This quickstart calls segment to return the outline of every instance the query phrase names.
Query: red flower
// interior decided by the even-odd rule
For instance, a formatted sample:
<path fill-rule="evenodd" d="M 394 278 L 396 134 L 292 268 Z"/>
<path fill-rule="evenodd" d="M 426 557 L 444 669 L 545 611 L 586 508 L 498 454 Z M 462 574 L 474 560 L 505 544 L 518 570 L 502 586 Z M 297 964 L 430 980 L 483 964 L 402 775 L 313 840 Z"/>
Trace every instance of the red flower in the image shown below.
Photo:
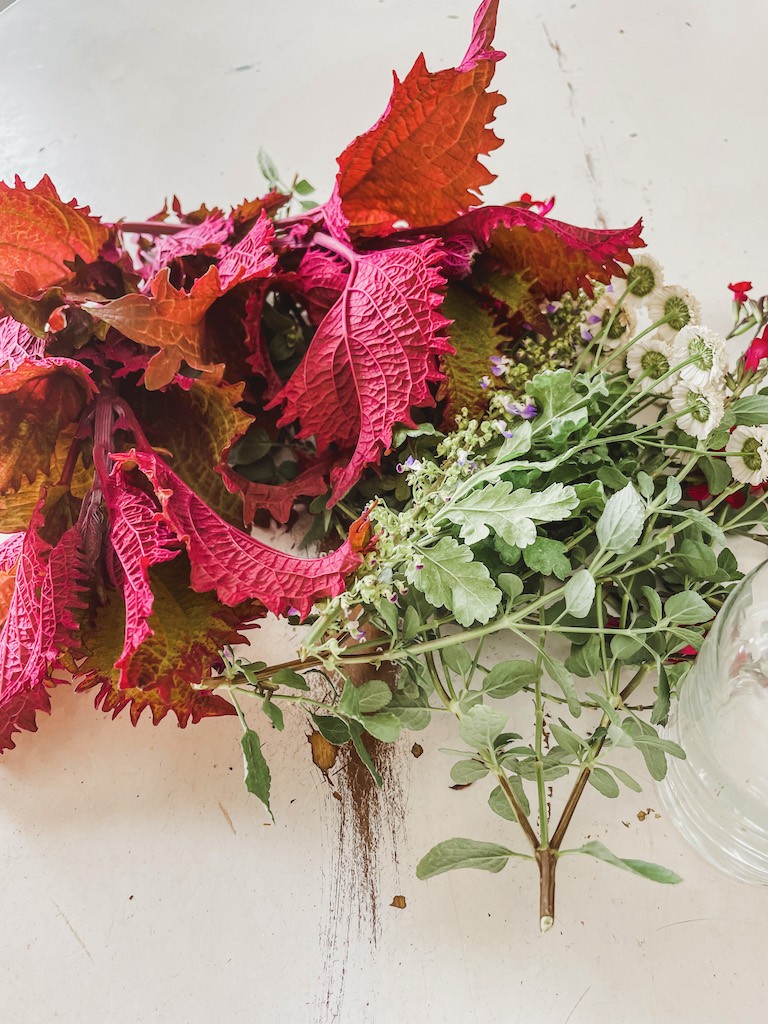
<path fill-rule="evenodd" d="M 744 489 L 727 496 L 725 499 L 726 503 L 735 509 L 739 509 L 743 507 L 747 499 L 747 494 L 746 489 Z"/>
<path fill-rule="evenodd" d="M 744 357 L 745 365 L 746 369 L 750 371 L 756 371 L 761 360 L 768 358 L 768 329 L 766 329 L 761 336 L 754 339 L 747 350 Z"/>
<path fill-rule="evenodd" d="M 742 304 L 746 302 L 748 297 L 747 293 L 751 290 L 753 286 L 751 282 L 747 281 L 738 282 L 729 284 L 728 287 L 733 293 L 734 301 Z"/>
<path fill-rule="evenodd" d="M 702 483 L 692 485 L 687 488 L 686 493 L 687 500 L 702 502 L 709 500 L 711 496 L 710 492 L 706 483 L 702 482 Z"/>

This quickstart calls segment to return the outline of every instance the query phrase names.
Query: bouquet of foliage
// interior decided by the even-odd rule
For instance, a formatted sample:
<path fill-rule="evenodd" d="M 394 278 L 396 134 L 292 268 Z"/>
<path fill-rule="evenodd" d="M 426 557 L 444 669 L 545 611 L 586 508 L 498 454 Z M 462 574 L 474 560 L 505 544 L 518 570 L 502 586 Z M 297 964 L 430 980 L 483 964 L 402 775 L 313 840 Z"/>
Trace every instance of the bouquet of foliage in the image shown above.
<path fill-rule="evenodd" d="M 564 854 L 582 853 L 665 883 L 679 880 L 666 868 L 616 856 L 595 840 L 567 850 L 564 837 L 587 784 L 609 797 L 640 785 L 616 760 L 616 748 L 634 748 L 655 780 L 684 751 L 658 734 L 714 614 L 741 573 L 729 543 L 735 533 L 762 538 L 768 465 L 768 300 L 751 301 L 747 281 L 734 286 L 735 336 L 749 332 L 750 345 L 731 371 L 724 340 L 701 325 L 697 301 L 686 289 L 664 283 L 660 264 L 641 253 L 640 224 L 624 230 L 581 230 L 549 217 L 552 205 L 523 197 L 505 206 L 479 206 L 478 190 L 493 179 L 477 158 L 500 145 L 488 125 L 502 97 L 487 90 L 501 53 L 492 48 L 498 0 L 482 0 L 466 55 L 458 66 L 432 74 L 419 57 L 375 126 L 344 150 L 331 199 L 317 206 L 306 180 L 284 183 L 266 156 L 267 194 L 229 210 L 166 208 L 147 222 L 104 224 L 75 202 L 64 203 L 47 177 L 34 187 L 0 185 L 0 531 L 0 749 L 13 747 L 18 730 L 33 730 L 55 684 L 72 679 L 114 715 L 128 705 L 134 723 L 148 706 L 156 723 L 172 710 L 181 726 L 212 715 L 240 715 L 247 787 L 269 806 L 270 776 L 257 732 L 245 721 L 244 695 L 257 699 L 271 726 L 280 730 L 289 704 L 309 717 L 316 763 L 333 764 L 335 748 L 349 743 L 377 780 L 376 746 L 427 726 L 434 713 L 454 716 L 459 736 L 450 778 L 461 786 L 491 779 L 487 803 L 521 835 L 522 850 L 462 837 L 439 842 L 417 866 L 421 878 L 463 866 L 499 872 L 512 857 L 536 861 L 540 875 L 542 928 L 553 922 L 555 865 Z M 243 631 L 269 613 L 307 624 L 297 659 L 283 666 L 237 659 Z M 296 528 L 317 553 L 300 558 L 274 547 L 251 529 L 273 521 Z M 521 657 L 491 664 L 484 643 L 494 633 L 515 641 Z"/>

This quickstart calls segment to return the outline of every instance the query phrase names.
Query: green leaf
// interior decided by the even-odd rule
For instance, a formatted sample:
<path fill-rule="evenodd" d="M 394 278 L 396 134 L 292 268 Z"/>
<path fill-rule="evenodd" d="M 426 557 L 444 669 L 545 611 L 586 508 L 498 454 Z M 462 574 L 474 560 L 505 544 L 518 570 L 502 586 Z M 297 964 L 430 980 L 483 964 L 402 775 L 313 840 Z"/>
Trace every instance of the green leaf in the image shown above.
<path fill-rule="evenodd" d="M 356 721 L 349 722 L 349 731 L 351 740 L 360 759 L 368 770 L 378 787 L 382 785 L 382 779 L 363 741 L 362 726 Z"/>
<path fill-rule="evenodd" d="M 401 729 L 401 722 L 399 717 L 392 712 L 388 711 L 383 713 L 366 715 L 362 721 L 365 730 L 373 737 L 385 743 L 395 742 L 399 737 Z"/>
<path fill-rule="evenodd" d="M 495 699 L 502 699 L 513 695 L 527 686 L 534 686 L 541 673 L 534 663 L 525 660 L 513 659 L 496 664 L 485 677 L 482 684 L 483 691 L 489 696 Z"/>
<path fill-rule="evenodd" d="M 276 186 L 279 182 L 279 173 L 273 161 L 263 148 L 259 148 L 257 159 L 260 171 L 267 182 L 270 186 Z"/>
<path fill-rule="evenodd" d="M 489 772 L 488 767 L 474 759 L 467 759 L 456 762 L 452 767 L 450 774 L 454 783 L 461 785 L 469 784 L 484 778 Z"/>
<path fill-rule="evenodd" d="M 472 668 L 472 659 L 467 650 L 463 645 L 456 644 L 442 649 L 441 654 L 442 660 L 445 666 L 452 671 L 462 676 L 466 676 Z"/>
<path fill-rule="evenodd" d="M 717 558 L 712 548 L 702 542 L 691 539 L 685 539 L 680 545 L 676 552 L 679 561 L 686 575 L 690 576 L 697 580 L 712 580 L 718 570 Z"/>
<path fill-rule="evenodd" d="M 617 634 L 612 637 L 610 647 L 611 653 L 614 658 L 619 661 L 627 661 L 634 657 L 638 652 L 642 650 L 642 643 L 633 636 L 624 634 Z"/>
<path fill-rule="evenodd" d="M 241 744 L 244 761 L 244 779 L 247 790 L 262 802 L 274 820 L 270 805 L 270 799 L 271 777 L 269 768 L 262 752 L 259 736 L 254 730 L 246 727 L 241 738 Z"/>
<path fill-rule="evenodd" d="M 499 535 L 494 535 L 494 549 L 503 563 L 511 568 L 519 562 L 522 553 L 520 548 L 515 545 L 507 544 Z"/>
<path fill-rule="evenodd" d="M 650 612 L 656 624 L 661 620 L 663 616 L 661 599 L 656 591 L 652 588 L 648 586 L 642 586 L 641 591 L 647 600 Z"/>
<path fill-rule="evenodd" d="M 387 683 L 381 680 L 370 680 L 356 688 L 359 712 L 363 714 L 369 714 L 377 712 L 388 705 L 392 698 L 392 693 Z"/>
<path fill-rule="evenodd" d="M 572 647 L 571 652 L 565 663 L 566 668 L 580 678 L 591 678 L 599 673 L 601 665 L 601 651 L 599 637 L 593 634 L 582 647 Z"/>
<path fill-rule="evenodd" d="M 682 497 L 682 489 L 680 484 L 676 478 L 672 476 L 668 476 L 666 479 L 666 498 L 667 504 L 672 505 L 678 504 Z"/>
<path fill-rule="evenodd" d="M 313 186 L 305 179 L 301 179 L 294 184 L 293 190 L 297 195 L 304 196 L 312 194 L 315 190 Z"/>
<path fill-rule="evenodd" d="M 600 842 L 594 840 L 585 844 L 578 849 L 568 852 L 584 854 L 595 858 L 622 869 L 660 883 L 675 884 L 682 881 L 681 877 L 671 870 L 658 865 L 640 860 L 621 858 L 617 857 Z"/>
<path fill-rule="evenodd" d="M 553 680 L 560 688 L 566 699 L 569 711 L 575 717 L 579 717 L 581 713 L 581 704 L 574 683 L 572 675 L 565 666 L 555 660 L 545 653 L 545 659 L 548 673 Z"/>
<path fill-rule="evenodd" d="M 349 728 L 346 722 L 339 718 L 331 715 L 311 715 L 312 719 L 316 727 L 323 737 L 336 746 L 341 746 L 350 740 L 350 735 Z"/>
<path fill-rule="evenodd" d="M 513 852 L 500 845 L 461 838 L 454 838 L 437 844 L 421 859 L 416 869 L 417 878 L 424 880 L 451 870 L 462 868 L 474 868 L 496 873 L 503 869 Z"/>
<path fill-rule="evenodd" d="M 435 608 L 445 607 L 451 611 L 460 625 L 469 626 L 475 622 L 486 623 L 491 619 L 501 599 L 501 593 L 495 586 L 485 565 L 474 561 L 471 549 L 450 537 L 444 537 L 434 547 L 419 550 L 418 555 L 424 568 L 418 570 L 412 565 L 406 572 L 407 580 L 424 594 Z"/>
<path fill-rule="evenodd" d="M 588 745 L 583 739 L 565 725 L 552 722 L 549 724 L 549 728 L 557 743 L 561 747 L 569 753 L 579 755 L 583 749 L 587 749 Z"/>
<path fill-rule="evenodd" d="M 540 573 L 545 576 L 553 575 L 562 581 L 571 573 L 571 565 L 566 554 L 567 549 L 565 544 L 556 540 L 538 536 L 534 543 L 523 549 L 523 558 L 526 564 L 532 571 Z"/>
<path fill-rule="evenodd" d="M 416 609 L 412 606 L 408 606 L 405 610 L 404 616 L 403 633 L 404 640 L 410 640 L 418 635 L 421 624 L 421 619 Z"/>
<path fill-rule="evenodd" d="M 618 784 L 614 778 L 605 770 L 598 767 L 594 767 L 588 777 L 588 782 L 597 790 L 606 797 L 613 798 L 618 797 L 620 790 Z"/>
<path fill-rule="evenodd" d="M 743 397 L 731 404 L 730 409 L 734 417 L 735 424 L 740 425 L 762 426 L 768 424 L 768 395 L 761 394 Z"/>
<path fill-rule="evenodd" d="M 683 624 L 699 624 L 709 621 L 713 616 L 713 612 L 705 601 L 698 593 L 691 591 L 674 594 L 665 602 L 665 615 L 671 622 Z"/>
<path fill-rule="evenodd" d="M 648 474 L 641 470 L 637 475 L 637 482 L 639 490 L 642 496 L 649 500 L 653 498 L 654 494 L 654 485 L 653 480 Z"/>
<path fill-rule="evenodd" d="M 379 614 L 388 627 L 391 634 L 396 635 L 398 630 L 398 610 L 395 604 L 387 599 L 381 599 L 376 604 L 376 608 Z"/>
<path fill-rule="evenodd" d="M 521 579 L 517 575 L 509 573 L 500 573 L 496 581 L 499 587 L 512 603 L 523 593 L 524 587 Z"/>
<path fill-rule="evenodd" d="M 488 799 L 488 804 L 492 811 L 501 817 L 509 821 L 517 821 L 517 817 L 504 792 L 500 786 L 496 786 L 492 791 Z"/>
<path fill-rule="evenodd" d="M 448 508 L 444 514 L 452 522 L 460 527 L 460 535 L 469 544 L 474 544 L 487 537 L 491 529 L 508 544 L 524 548 L 536 540 L 536 523 L 555 522 L 567 519 L 578 504 L 578 499 L 573 488 L 559 483 L 552 484 L 543 491 L 532 492 L 525 488 L 515 490 L 509 481 L 502 481 L 493 485 L 478 489 Z"/>
<path fill-rule="evenodd" d="M 719 545 L 724 546 L 727 544 L 726 537 L 723 531 L 720 527 L 709 515 L 698 509 L 689 508 L 684 510 L 665 509 L 665 514 L 669 516 L 673 516 L 684 519 L 696 526 L 705 533 L 713 538 Z"/>
<path fill-rule="evenodd" d="M 596 526 L 596 535 L 602 549 L 622 554 L 631 549 L 639 539 L 644 525 L 646 508 L 642 499 L 631 483 L 610 497 Z"/>
<path fill-rule="evenodd" d="M 284 718 L 281 709 L 275 704 L 271 700 L 267 695 L 263 700 L 262 705 L 262 709 L 270 721 L 274 728 L 281 732 L 284 728 Z"/>
<path fill-rule="evenodd" d="M 532 442 L 532 427 L 530 422 L 524 421 L 515 426 L 512 437 L 506 438 L 494 460 L 495 464 L 503 464 L 519 457 L 530 450 Z"/>
<path fill-rule="evenodd" d="M 698 465 L 703 472 L 706 479 L 709 492 L 713 495 L 719 495 L 731 482 L 732 475 L 731 470 L 726 460 L 722 458 L 714 458 L 710 456 L 704 456 L 699 458 Z"/>
<path fill-rule="evenodd" d="M 612 765 L 611 770 L 618 780 L 630 789 L 638 793 L 642 792 L 642 788 L 641 784 L 625 771 Z"/>
<path fill-rule="evenodd" d="M 273 674 L 271 678 L 273 683 L 279 686 L 286 686 L 293 689 L 304 691 L 308 691 L 310 689 L 303 676 L 297 672 L 289 669 L 283 669 Z"/>
<path fill-rule="evenodd" d="M 390 708 L 390 712 L 395 715 L 400 723 L 402 729 L 409 731 L 421 731 L 428 727 L 431 720 L 431 712 L 428 708 L 415 706 L 410 707 L 406 706 L 394 706 Z"/>
<path fill-rule="evenodd" d="M 567 613 L 578 619 L 583 619 L 590 612 L 595 598 L 596 586 L 595 580 L 588 569 L 583 568 L 576 571 L 566 584 L 565 589 L 565 604 Z"/>
<path fill-rule="evenodd" d="M 475 750 L 492 749 L 495 740 L 504 730 L 507 720 L 507 716 L 484 705 L 474 705 L 459 721 L 459 734 L 462 740 Z"/>

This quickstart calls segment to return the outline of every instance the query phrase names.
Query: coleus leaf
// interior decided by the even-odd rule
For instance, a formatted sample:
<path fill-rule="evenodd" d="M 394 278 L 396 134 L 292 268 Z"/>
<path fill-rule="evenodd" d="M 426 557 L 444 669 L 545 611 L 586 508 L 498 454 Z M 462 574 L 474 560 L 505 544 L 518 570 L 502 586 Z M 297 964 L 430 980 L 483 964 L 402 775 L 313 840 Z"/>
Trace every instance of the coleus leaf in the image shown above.
<path fill-rule="evenodd" d="M 95 260 L 110 234 L 110 229 L 91 215 L 88 207 L 78 207 L 75 200 L 64 204 L 47 174 L 33 188 L 28 188 L 17 175 L 14 186 L 0 182 L 0 282 L 12 286 L 17 271 L 30 275 L 40 289 L 71 278 L 73 273 L 65 264 L 79 257 L 87 263 Z"/>
<path fill-rule="evenodd" d="M 579 228 L 544 216 L 524 206 L 514 205 L 499 207 L 489 206 L 468 213 L 433 231 L 447 240 L 470 236 L 481 250 L 487 250 L 498 267 L 535 278 L 542 297 L 559 300 L 565 292 L 575 292 L 580 286 L 591 294 L 592 287 L 590 279 L 606 283 L 614 276 L 625 276 L 626 270 L 622 264 L 632 265 L 631 249 L 645 246 L 640 236 L 642 221 L 626 229 L 593 229 Z"/>
<path fill-rule="evenodd" d="M 471 417 L 480 417 L 484 413 L 488 400 L 488 393 L 481 388 L 481 379 L 490 374 L 490 359 L 496 353 L 503 339 L 495 326 L 495 316 L 478 303 L 477 296 L 455 285 L 448 290 L 441 312 L 452 321 L 449 330 L 449 337 L 455 353 L 443 356 L 442 369 L 445 376 L 438 392 L 438 398 L 446 401 L 444 422 L 449 429 L 453 429 L 456 417 L 465 407 Z"/>
<path fill-rule="evenodd" d="M 326 492 L 332 460 L 324 459 L 297 474 L 294 479 L 276 484 L 261 483 L 246 480 L 230 467 L 222 466 L 220 470 L 224 482 L 229 490 L 235 493 L 242 493 L 243 507 L 243 522 L 247 525 L 253 522 L 256 511 L 265 510 L 278 522 L 282 524 L 287 523 L 296 502 L 301 497 L 315 497 Z"/>
<path fill-rule="evenodd" d="M 318 248 L 311 248 L 304 255 L 295 274 L 290 276 L 289 286 L 301 299 L 311 323 L 318 325 L 338 299 L 346 287 L 349 274 L 349 266 L 332 254 Z"/>
<path fill-rule="evenodd" d="M 318 558 L 299 558 L 274 549 L 255 538 L 232 527 L 214 512 L 153 452 L 133 451 L 112 456 L 119 466 L 130 468 L 135 464 L 151 483 L 160 503 L 165 521 L 187 548 L 191 564 L 191 586 L 200 593 L 214 589 L 224 603 L 232 606 L 248 599 L 257 599 L 275 614 L 285 614 L 292 606 L 305 618 L 317 598 L 336 596 L 343 592 L 345 576 L 360 564 L 361 557 L 352 550 L 348 540 L 332 553 Z"/>
<path fill-rule="evenodd" d="M 113 582 L 123 596 L 125 607 L 125 636 L 122 650 L 114 663 L 119 672 L 119 686 L 124 689 L 131 685 L 128 671 L 133 653 L 152 633 L 149 621 L 153 605 L 153 597 L 149 579 L 150 566 L 173 559 L 179 554 L 178 542 L 158 516 L 157 506 L 149 496 L 121 479 L 117 482 L 115 475 L 102 474 L 100 480 L 109 519 L 109 541 L 118 563 L 113 558 L 107 562 L 113 565 Z"/>
<path fill-rule="evenodd" d="M 282 387 L 282 382 L 273 366 L 262 330 L 262 316 L 267 288 L 258 288 L 247 299 L 243 324 L 245 331 L 245 344 L 248 351 L 247 362 L 254 375 L 261 377 L 265 381 L 264 398 L 269 401 L 274 398 Z"/>
<path fill-rule="evenodd" d="M 24 478 L 32 482 L 40 471 L 47 474 L 60 431 L 78 418 L 96 390 L 89 371 L 82 363 L 62 357 L 49 357 L 17 364 L 16 369 L 0 372 L 0 435 L 5 443 L 0 456 L 0 492 L 20 487 Z"/>
<path fill-rule="evenodd" d="M 11 534 L 0 542 L 0 627 L 4 623 L 8 615 L 15 585 L 16 571 L 25 536 L 23 532 Z"/>
<path fill-rule="evenodd" d="M 42 340 L 34 336 L 28 328 L 11 317 L 5 317 L 0 320 L 0 370 L 15 370 L 24 362 L 36 360 L 43 357 L 45 347 Z"/>
<path fill-rule="evenodd" d="M 211 257 L 216 256 L 232 231 L 232 219 L 224 217 L 220 214 L 215 214 L 206 218 L 198 224 L 193 224 L 173 233 L 158 236 L 149 257 L 148 269 L 155 273 L 167 266 L 174 260 L 182 257 L 200 254 Z"/>
<path fill-rule="evenodd" d="M 493 119 L 496 108 L 505 101 L 499 94 L 486 92 L 498 60 L 504 55 L 491 48 L 499 0 L 483 0 L 476 13 L 472 40 L 462 63 L 456 68 L 430 73 L 421 54 L 402 83 L 395 74 L 393 91 L 386 112 L 368 132 L 355 139 L 339 158 L 336 193 L 352 234 L 380 234 L 389 232 L 397 221 L 405 220 L 412 227 L 445 221 L 476 204 L 478 191 L 495 179 L 477 158 L 494 150 L 502 143 L 487 126 Z"/>
<path fill-rule="evenodd" d="M 378 461 L 382 450 L 390 446 L 394 424 L 414 425 L 411 409 L 415 406 L 434 406 L 428 383 L 439 378 L 435 356 L 452 350 L 441 335 L 446 323 L 438 308 L 442 301 L 439 291 L 444 282 L 437 266 L 440 258 L 439 244 L 431 241 L 412 246 L 362 254 L 340 247 L 352 266 L 344 292 L 321 323 L 304 358 L 277 399 L 286 402 L 279 426 L 299 419 L 299 439 L 314 435 L 320 452 L 327 451 L 331 445 L 354 450 L 347 465 L 332 472 L 332 505 L 356 482 L 367 465 Z"/>
<path fill-rule="evenodd" d="M 76 647 L 75 631 L 77 627 L 73 612 L 82 606 L 81 591 L 82 561 L 79 530 L 75 526 L 65 532 L 54 546 L 43 539 L 45 495 L 43 493 L 21 544 L 7 616 L 0 632 L 0 751 L 14 747 L 13 733 L 22 729 L 36 731 L 35 715 L 37 711 L 51 709 L 45 685 L 59 660 L 62 646 Z"/>
<path fill-rule="evenodd" d="M 126 659 L 120 670 L 116 664 L 121 655 L 125 633 L 125 608 L 121 599 L 112 594 L 106 606 L 99 608 L 93 625 L 84 633 L 83 645 L 88 656 L 79 669 L 82 675 L 77 692 L 96 689 L 95 705 L 116 715 L 129 705 L 131 721 L 134 725 L 147 707 L 156 725 L 171 711 L 176 715 L 180 728 L 206 717 L 234 714 L 234 708 L 222 696 L 196 687 L 211 675 L 223 648 L 245 642 L 240 630 L 251 626 L 259 611 L 251 602 L 235 608 L 224 607 L 212 594 L 198 594 L 189 588 L 189 567 L 184 554 L 173 561 L 149 568 L 149 583 L 153 596 L 152 615 L 149 622 L 152 631 Z M 129 687 L 120 687 L 121 678 Z"/>
<path fill-rule="evenodd" d="M 207 350 L 205 315 L 214 302 L 236 284 L 269 275 L 276 259 L 270 247 L 275 232 L 271 223 L 263 213 L 249 233 L 222 257 L 217 268 L 213 266 L 201 277 L 195 280 L 189 291 L 175 288 L 170 281 L 169 268 L 165 268 L 149 281 L 149 294 L 128 294 L 101 306 L 89 306 L 89 312 L 118 330 L 130 340 L 159 350 L 150 360 L 144 375 L 144 386 L 152 391 L 161 388 L 172 382 L 184 362 L 194 369 L 220 377 L 224 370 L 223 364 L 215 365 L 210 362 Z"/>
<path fill-rule="evenodd" d="M 160 393 L 138 389 L 132 401 L 133 410 L 146 426 L 149 442 L 169 452 L 175 471 L 208 505 L 229 522 L 239 525 L 243 515 L 243 503 L 237 488 L 228 488 L 220 474 L 230 447 L 248 428 L 253 419 L 240 408 L 245 385 L 211 384 L 201 380 L 194 380 L 187 389 L 173 386 Z"/>

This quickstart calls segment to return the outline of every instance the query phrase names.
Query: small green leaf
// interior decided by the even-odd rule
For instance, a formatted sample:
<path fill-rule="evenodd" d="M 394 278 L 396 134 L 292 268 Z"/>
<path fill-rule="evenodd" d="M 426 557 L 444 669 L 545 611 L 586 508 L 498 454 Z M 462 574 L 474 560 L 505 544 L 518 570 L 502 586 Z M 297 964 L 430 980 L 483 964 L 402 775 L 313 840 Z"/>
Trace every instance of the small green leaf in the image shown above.
<path fill-rule="evenodd" d="M 262 709 L 270 721 L 274 728 L 281 732 L 284 728 L 284 718 L 281 710 L 267 695 L 262 702 Z"/>
<path fill-rule="evenodd" d="M 356 751 L 362 762 L 368 770 L 378 787 L 382 785 L 382 779 L 364 743 L 362 733 L 363 727 L 356 721 L 349 722 L 349 734 Z"/>
<path fill-rule="evenodd" d="M 621 858 L 617 857 L 600 842 L 594 840 L 585 844 L 578 849 L 567 852 L 584 854 L 596 858 L 614 866 L 657 882 L 668 884 L 675 884 L 682 881 L 681 877 L 671 870 L 658 865 L 640 860 Z"/>
<path fill-rule="evenodd" d="M 387 599 L 382 599 L 375 604 L 379 614 L 388 627 L 391 634 L 396 635 L 398 630 L 398 610 L 395 604 Z"/>
<path fill-rule="evenodd" d="M 475 759 L 467 759 L 456 762 L 452 767 L 450 774 L 454 783 L 461 785 L 469 784 L 484 778 L 489 772 L 488 767 Z"/>
<path fill-rule="evenodd" d="M 502 870 L 510 857 L 514 855 L 512 851 L 500 845 L 461 838 L 454 838 L 437 844 L 421 859 L 416 869 L 417 878 L 424 880 L 451 870 L 462 868 L 474 868 L 496 873 Z"/>
<path fill-rule="evenodd" d="M 469 672 L 472 666 L 472 659 L 464 645 L 455 644 L 442 649 L 441 653 L 442 661 L 447 668 L 461 676 L 465 677 Z"/>
<path fill-rule="evenodd" d="M 768 395 L 761 394 L 742 397 L 730 406 L 730 410 L 733 414 L 735 424 L 740 425 L 762 426 L 768 424 Z"/>
<path fill-rule="evenodd" d="M 652 588 L 648 586 L 642 586 L 641 591 L 647 600 L 650 612 L 655 622 L 660 622 L 663 616 L 661 599 L 656 591 Z"/>
<path fill-rule="evenodd" d="M 313 186 L 305 179 L 301 179 L 294 184 L 293 190 L 297 195 L 304 196 L 312 194 L 315 190 Z"/>
<path fill-rule="evenodd" d="M 683 624 L 698 624 L 708 622 L 713 616 L 713 612 L 705 601 L 697 592 L 688 591 L 673 595 L 665 602 L 665 615 L 672 622 Z"/>
<path fill-rule="evenodd" d="M 653 480 L 648 474 L 641 470 L 637 475 L 637 480 L 638 488 L 642 496 L 649 500 L 653 498 L 655 490 Z"/>
<path fill-rule="evenodd" d="M 379 711 L 390 703 L 392 696 L 392 692 L 386 682 L 379 680 L 371 680 L 356 688 L 358 702 L 359 714 L 371 714 Z"/>
<path fill-rule="evenodd" d="M 262 752 L 259 736 L 254 730 L 246 727 L 241 738 L 241 744 L 244 761 L 244 779 L 247 790 L 262 802 L 274 820 L 270 805 L 271 773 Z"/>
<path fill-rule="evenodd" d="M 565 580 L 571 571 L 571 564 L 566 555 L 567 549 L 565 544 L 556 540 L 538 536 L 534 543 L 523 549 L 523 558 L 526 564 L 532 570 L 546 576 L 554 575 L 561 580 Z"/>
<path fill-rule="evenodd" d="M 271 678 L 273 683 L 279 686 L 285 686 L 296 690 L 307 691 L 310 689 L 303 676 L 297 672 L 289 669 L 283 669 L 273 674 Z"/>
<path fill-rule="evenodd" d="M 578 619 L 582 619 L 588 615 L 592 607 L 595 598 L 596 586 L 595 580 L 588 569 L 583 568 L 576 571 L 567 582 L 565 588 L 565 603 L 567 613 Z"/>
<path fill-rule="evenodd" d="M 675 505 L 679 503 L 682 497 L 682 489 L 680 484 L 676 478 L 672 476 L 668 476 L 666 479 L 666 500 L 668 505 Z"/>
<path fill-rule="evenodd" d="M 492 749 L 495 740 L 504 730 L 508 717 L 484 705 L 475 705 L 459 721 L 459 733 L 462 740 L 475 750 Z"/>
<path fill-rule="evenodd" d="M 588 777 L 588 782 L 597 790 L 606 797 L 613 798 L 617 797 L 620 791 L 617 781 L 604 769 L 598 767 L 594 767 Z"/>
<path fill-rule="evenodd" d="M 630 550 L 639 540 L 645 521 L 645 504 L 631 483 L 608 499 L 604 510 L 596 526 L 597 539 L 602 549 L 620 554 Z"/>
<path fill-rule="evenodd" d="M 382 742 L 389 743 L 395 742 L 399 737 L 401 729 L 401 720 L 392 712 L 388 711 L 383 713 L 366 715 L 362 721 L 365 730 L 372 736 Z"/>
<path fill-rule="evenodd" d="M 509 573 L 500 573 L 496 581 L 499 587 L 512 603 L 523 593 L 524 587 L 521 579 L 516 575 Z"/>
<path fill-rule="evenodd" d="M 349 727 L 346 722 L 339 718 L 331 715 L 312 715 L 312 720 L 323 737 L 336 746 L 340 746 L 349 741 L 350 737 Z"/>
<path fill-rule="evenodd" d="M 575 717 L 579 717 L 581 713 L 581 703 L 578 696 L 571 673 L 559 662 L 545 654 L 545 659 L 548 675 L 557 683 L 566 699 L 569 712 Z"/>
<path fill-rule="evenodd" d="M 495 699 L 502 699 L 510 696 L 528 686 L 534 685 L 540 676 L 540 672 L 534 663 L 524 660 L 513 659 L 496 664 L 485 677 L 482 684 L 483 691 L 489 696 Z"/>
<path fill-rule="evenodd" d="M 579 503 L 573 488 L 559 483 L 552 484 L 542 491 L 533 492 L 524 488 L 514 489 L 510 481 L 503 481 L 477 490 L 448 507 L 444 514 L 452 522 L 460 527 L 460 536 L 469 544 L 474 544 L 486 538 L 492 530 L 508 544 L 523 548 L 533 544 L 536 538 L 536 523 L 558 522 L 567 519 Z"/>
<path fill-rule="evenodd" d="M 501 817 L 509 821 L 517 821 L 517 817 L 504 792 L 500 786 L 496 786 L 492 791 L 488 799 L 488 804 L 492 811 Z"/>
<path fill-rule="evenodd" d="M 642 792 L 642 788 L 641 784 L 625 771 L 615 766 L 611 766 L 611 770 L 618 780 L 630 789 L 638 793 Z"/>
<path fill-rule="evenodd" d="M 599 637 L 593 634 L 583 646 L 572 646 L 570 654 L 566 660 L 565 667 L 580 678 L 590 678 L 598 674 L 601 664 L 601 651 Z"/>
<path fill-rule="evenodd" d="M 435 608 L 445 607 L 452 611 L 457 622 L 466 628 L 475 622 L 486 623 L 491 619 L 501 599 L 501 593 L 495 586 L 485 565 L 474 560 L 471 548 L 450 537 L 443 537 L 433 547 L 419 549 L 418 557 L 423 568 L 417 569 L 414 564 L 406 572 L 407 580 L 424 594 Z"/>
<path fill-rule="evenodd" d="M 405 640 L 410 640 L 414 638 L 418 635 L 421 624 L 421 619 L 416 609 L 412 606 L 408 606 L 405 611 L 404 615 L 403 636 Z"/>
<path fill-rule="evenodd" d="M 587 749 L 588 745 L 584 740 L 565 725 L 559 725 L 553 722 L 549 724 L 549 728 L 557 743 L 562 748 L 572 754 L 579 755 L 583 749 Z"/>

